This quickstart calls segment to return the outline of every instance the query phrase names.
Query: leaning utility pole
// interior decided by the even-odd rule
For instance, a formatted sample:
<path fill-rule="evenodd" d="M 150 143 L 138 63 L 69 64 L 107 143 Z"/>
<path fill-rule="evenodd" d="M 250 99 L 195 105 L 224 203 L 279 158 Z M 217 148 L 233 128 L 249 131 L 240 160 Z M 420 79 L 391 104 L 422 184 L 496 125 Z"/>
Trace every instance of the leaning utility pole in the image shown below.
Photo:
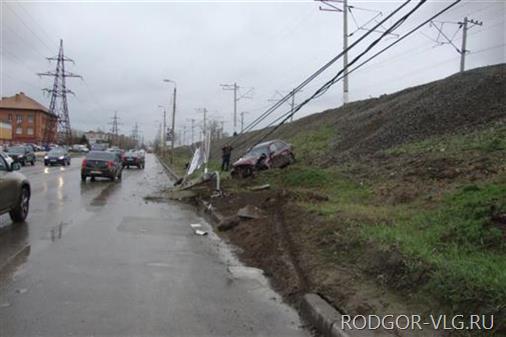
<path fill-rule="evenodd" d="M 460 71 L 461 73 L 465 71 L 465 60 L 466 54 L 470 51 L 467 48 L 467 31 L 471 28 L 475 26 L 482 26 L 483 22 L 467 18 L 469 17 L 464 17 L 464 20 L 461 22 L 453 22 L 435 21 L 431 21 L 430 26 L 435 28 L 438 32 L 438 35 L 436 39 L 433 39 L 437 46 L 448 44 L 452 45 L 456 51 L 460 54 Z M 459 26 L 451 38 L 445 33 L 444 24 L 457 25 Z M 462 44 L 460 49 L 454 44 L 453 40 L 461 28 L 463 31 L 462 40 Z"/>
<path fill-rule="evenodd" d="M 63 41 L 61 38 L 58 56 L 54 57 L 48 57 L 48 61 L 56 61 L 56 71 L 52 72 L 38 73 L 39 76 L 49 76 L 54 77 L 54 80 L 52 89 L 46 88 L 42 90 L 51 94 L 51 98 L 49 108 L 49 112 L 55 116 L 55 118 L 48 118 L 45 124 L 43 139 L 43 143 L 47 144 L 55 140 L 54 139 L 53 135 L 56 130 L 58 143 L 62 143 L 70 145 L 72 137 L 67 98 L 67 93 L 74 94 L 72 91 L 66 88 L 66 77 L 74 77 L 83 78 L 79 75 L 71 73 L 65 71 L 65 62 L 75 62 L 71 59 L 64 56 L 63 45 Z M 58 98 L 62 98 L 60 103 L 57 107 L 57 102 Z"/>
<path fill-rule="evenodd" d="M 252 98 L 251 96 L 247 96 L 254 90 L 254 88 L 250 88 L 246 93 L 238 97 L 238 90 L 241 88 L 235 82 L 232 84 L 220 84 L 223 90 L 233 90 L 234 92 L 233 103 L 234 101 L 233 112 L 233 124 L 234 132 L 236 132 L 237 126 L 237 102 L 243 98 L 248 99 Z"/>

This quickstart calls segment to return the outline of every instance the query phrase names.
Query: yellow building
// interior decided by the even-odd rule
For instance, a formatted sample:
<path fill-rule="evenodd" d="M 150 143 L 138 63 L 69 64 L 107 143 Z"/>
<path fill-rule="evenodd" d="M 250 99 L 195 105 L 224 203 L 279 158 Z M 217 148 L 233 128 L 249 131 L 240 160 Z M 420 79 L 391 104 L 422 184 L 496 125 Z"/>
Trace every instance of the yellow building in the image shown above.
<path fill-rule="evenodd" d="M 0 121 L 0 144 L 7 143 L 9 143 L 12 139 L 12 126 L 9 122 L 5 121 Z"/>

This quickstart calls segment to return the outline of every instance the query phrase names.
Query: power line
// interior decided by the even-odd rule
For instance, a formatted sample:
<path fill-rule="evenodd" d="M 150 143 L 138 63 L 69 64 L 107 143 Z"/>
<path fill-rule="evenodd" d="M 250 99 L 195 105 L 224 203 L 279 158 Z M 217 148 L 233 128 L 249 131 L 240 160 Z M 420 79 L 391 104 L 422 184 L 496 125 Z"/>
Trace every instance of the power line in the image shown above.
<path fill-rule="evenodd" d="M 25 70 L 26 70 L 32 74 L 36 73 L 37 72 L 33 70 L 25 64 L 24 64 L 23 60 L 14 54 L 10 52 L 5 49 L 3 49 L 2 52 L 2 57 L 6 57 L 5 56 L 6 53 L 11 59 L 12 60 L 21 66 L 25 68 Z"/>
<path fill-rule="evenodd" d="M 4 71 L 3 69 L 2 74 L 16 81 L 20 81 L 24 83 L 29 86 L 33 87 L 35 89 L 40 90 L 40 87 L 38 87 L 35 85 L 27 81 L 20 79 L 19 76 L 13 77 L 15 76 L 10 75 Z"/>
<path fill-rule="evenodd" d="M 37 39 L 40 42 L 51 52 L 53 51 L 39 36 L 38 34 L 34 32 L 24 20 L 12 9 L 9 5 L 5 4 L 6 8 L 8 8 L 21 22 Z"/>
<path fill-rule="evenodd" d="M 17 41 L 21 40 L 25 42 L 26 45 L 32 47 L 27 49 L 31 51 L 38 57 L 45 58 L 45 56 L 36 48 L 34 48 L 33 44 L 29 42 L 22 36 L 17 32 L 4 23 L 2 23 L 3 28 L 7 28 L 10 32 L 18 37 L 18 40 L 15 41 Z M 2 48 L 5 49 L 5 48 L 6 47 Z"/>
<path fill-rule="evenodd" d="M 49 41 L 52 41 L 53 39 L 47 32 L 44 28 L 29 12 L 19 1 L 17 4 L 23 11 L 31 20 L 33 22 L 38 26 L 40 31 L 47 37 Z"/>
<path fill-rule="evenodd" d="M 290 99 L 292 95 L 299 91 L 306 86 L 344 55 L 344 53 L 353 48 L 357 45 L 369 35 L 372 33 L 372 29 L 364 34 L 354 42 L 345 50 L 341 52 L 321 67 L 315 72 L 308 77 L 288 94 L 281 99 L 258 117 L 245 128 L 244 132 L 251 130 L 256 126 L 268 116 Z M 373 29 L 377 29 L 380 25 L 388 20 L 396 14 L 411 2 L 411 0 L 407 0 L 373 27 Z M 233 140 L 232 144 L 236 142 L 238 140 Z"/>
<path fill-rule="evenodd" d="M 454 57 L 448 58 L 442 61 L 432 64 L 428 66 L 420 67 L 412 70 L 406 73 L 403 73 L 398 76 L 395 76 L 381 79 L 381 81 L 372 82 L 367 84 L 366 86 L 362 86 L 361 89 L 366 88 L 377 86 L 377 84 L 381 82 L 385 82 L 385 80 L 392 81 L 399 79 L 405 78 L 414 74 L 419 74 L 424 73 L 424 70 L 431 69 L 435 68 L 447 63 L 453 62 L 459 58 L 455 55 Z M 468 53 L 470 54 L 467 55 L 472 56 L 489 51 L 495 49 L 500 48 L 505 46 L 506 44 L 500 44 L 489 47 Z"/>
<path fill-rule="evenodd" d="M 263 141 L 268 136 L 274 132 L 290 118 L 295 113 L 301 109 L 305 105 L 312 100 L 325 92 L 334 84 L 339 80 L 343 78 L 342 73 L 346 70 L 342 68 L 334 78 L 329 81 L 314 93 L 314 94 L 296 107 L 295 111 L 285 114 L 284 119 L 276 126 L 261 138 L 255 145 Z M 404 39 L 451 8 L 463 0 L 456 0 L 454 2 L 414 28 L 389 45 L 378 52 L 354 68 L 351 72 L 357 69 Z M 416 7 L 395 23 L 392 27 L 397 27 L 401 24 L 423 4 L 427 1 L 421 0 L 416 6 Z M 368 48 L 354 59 L 349 65 L 350 66 L 382 39 L 386 35 L 382 33 L 382 36 L 371 44 Z"/>

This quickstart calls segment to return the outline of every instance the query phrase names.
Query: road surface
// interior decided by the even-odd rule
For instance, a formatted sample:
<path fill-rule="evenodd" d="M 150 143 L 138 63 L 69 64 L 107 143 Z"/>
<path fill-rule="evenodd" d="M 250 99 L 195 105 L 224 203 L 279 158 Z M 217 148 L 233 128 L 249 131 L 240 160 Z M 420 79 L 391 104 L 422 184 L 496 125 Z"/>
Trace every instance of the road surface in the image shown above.
<path fill-rule="evenodd" d="M 0 336 L 262 336 L 309 336 L 303 328 L 296 312 L 282 302 L 279 296 L 270 289 L 265 279 L 257 269 L 243 267 L 230 251 L 229 247 L 214 235 L 200 236 L 194 235 L 189 224 L 199 223 L 210 231 L 209 225 L 187 205 L 176 202 L 148 202 L 143 197 L 157 194 L 169 181 L 155 157 L 148 155 L 145 170 L 124 170 L 122 182 L 101 181 L 80 183 L 80 158 L 74 158 L 71 166 L 46 168 L 39 163 L 35 167 L 26 166 L 21 170 L 31 181 L 32 191 L 31 208 L 26 224 L 11 227 L 9 216 L 0 216 L 0 305 Z"/>

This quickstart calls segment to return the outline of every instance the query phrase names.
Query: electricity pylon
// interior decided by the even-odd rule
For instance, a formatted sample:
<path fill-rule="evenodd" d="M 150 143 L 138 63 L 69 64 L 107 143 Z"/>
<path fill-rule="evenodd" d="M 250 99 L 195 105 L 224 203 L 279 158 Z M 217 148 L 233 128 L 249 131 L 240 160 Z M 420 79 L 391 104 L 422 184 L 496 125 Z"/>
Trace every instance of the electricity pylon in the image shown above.
<path fill-rule="evenodd" d="M 119 121 L 119 117 L 117 115 L 117 110 L 116 112 L 115 110 L 114 115 L 111 119 L 112 119 L 112 122 L 108 123 L 111 125 L 111 135 L 112 137 L 111 142 L 112 144 L 110 145 L 115 145 L 119 146 L 119 130 L 118 125 L 120 125 Z"/>
<path fill-rule="evenodd" d="M 51 95 L 49 110 L 56 118 L 48 118 L 45 126 L 43 138 L 43 143 L 47 144 L 55 140 L 53 136 L 55 129 L 57 133 L 57 140 L 59 144 L 63 143 L 70 145 L 72 134 L 70 122 L 67 98 L 67 93 L 74 95 L 74 93 L 66 87 L 66 77 L 77 77 L 82 79 L 82 76 L 65 71 L 65 62 L 75 62 L 71 59 L 64 56 L 63 45 L 63 41 L 61 38 L 58 56 L 54 57 L 48 57 L 48 61 L 56 61 L 56 68 L 55 72 L 38 73 L 39 76 L 49 76 L 54 77 L 54 80 L 52 89 L 46 88 L 42 90 Z M 62 98 L 58 105 L 58 98 Z"/>

